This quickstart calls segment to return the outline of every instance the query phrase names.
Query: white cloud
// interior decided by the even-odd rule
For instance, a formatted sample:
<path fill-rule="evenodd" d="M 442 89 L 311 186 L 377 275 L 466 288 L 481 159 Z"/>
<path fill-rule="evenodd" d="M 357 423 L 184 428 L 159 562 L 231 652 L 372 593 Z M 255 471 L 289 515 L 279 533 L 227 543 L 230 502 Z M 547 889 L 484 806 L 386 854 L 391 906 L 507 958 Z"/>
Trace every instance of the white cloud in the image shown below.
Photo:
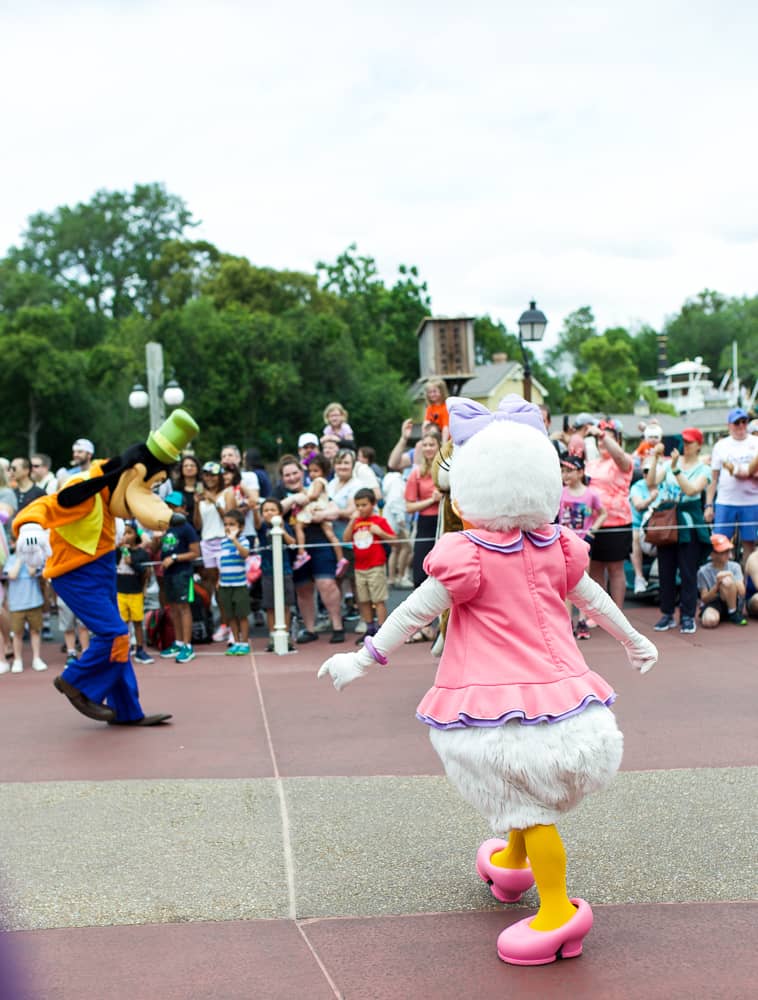
<path fill-rule="evenodd" d="M 690 295 L 709 285 L 727 294 L 755 294 L 756 213 L 754 108 L 758 105 L 758 81 L 753 50 L 757 14 L 734 0 L 715 6 L 702 2 L 592 4 L 518 3 L 388 2 L 371 9 L 337 2 L 182 4 L 171 2 L 38 4 L 8 6 L 0 39 L 0 88 L 7 145 L 0 196 L 0 248 L 18 240 L 28 214 L 89 198 L 97 188 L 131 188 L 135 182 L 161 180 L 203 220 L 201 234 L 223 248 L 275 267 L 312 268 L 316 259 L 332 259 L 354 239 L 391 278 L 398 263 L 415 263 L 428 281 L 436 311 L 489 313 L 512 327 L 530 298 L 537 297 L 555 335 L 566 312 L 590 303 L 601 327 L 645 321 L 657 326 Z"/>

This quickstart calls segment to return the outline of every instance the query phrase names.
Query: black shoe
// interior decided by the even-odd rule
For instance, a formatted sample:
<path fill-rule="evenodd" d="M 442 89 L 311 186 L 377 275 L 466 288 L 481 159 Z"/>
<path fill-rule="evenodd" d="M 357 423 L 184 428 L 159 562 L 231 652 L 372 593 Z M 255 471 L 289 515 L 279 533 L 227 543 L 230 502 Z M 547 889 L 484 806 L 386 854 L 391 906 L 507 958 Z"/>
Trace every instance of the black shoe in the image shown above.
<path fill-rule="evenodd" d="M 735 625 L 742 626 L 747 626 L 747 620 L 744 616 L 740 610 L 736 610 L 732 612 L 728 612 L 728 621 Z"/>
<path fill-rule="evenodd" d="M 153 714 L 155 715 L 145 716 L 138 720 L 126 721 L 122 721 L 115 719 L 109 720 L 108 725 L 136 726 L 140 726 L 144 727 L 160 725 L 172 718 L 172 715 L 167 713 Z"/>
<path fill-rule="evenodd" d="M 115 720 L 115 712 L 109 707 L 103 704 L 96 703 L 88 698 L 80 691 L 64 680 L 61 676 L 57 676 L 53 682 L 56 689 L 67 697 L 74 708 L 82 714 L 96 721 L 109 722 Z"/>
<path fill-rule="evenodd" d="M 313 642 L 318 640 L 318 635 L 314 632 L 306 630 L 302 630 L 298 635 L 296 640 L 297 644 L 304 644 Z"/>
<path fill-rule="evenodd" d="M 334 630 L 331 637 L 329 641 L 330 644 L 337 644 L 345 642 L 345 637 L 344 630 Z"/>

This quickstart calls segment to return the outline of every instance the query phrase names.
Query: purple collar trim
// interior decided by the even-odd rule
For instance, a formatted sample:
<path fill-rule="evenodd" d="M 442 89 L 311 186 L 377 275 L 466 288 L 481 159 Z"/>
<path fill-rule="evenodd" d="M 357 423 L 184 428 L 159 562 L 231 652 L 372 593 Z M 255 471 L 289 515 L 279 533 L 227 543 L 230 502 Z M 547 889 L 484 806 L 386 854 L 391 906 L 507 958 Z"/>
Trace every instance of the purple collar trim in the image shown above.
<path fill-rule="evenodd" d="M 560 537 L 560 527 L 551 524 L 543 527 L 536 531 L 527 531 L 523 533 L 518 529 L 507 536 L 510 540 L 500 543 L 481 537 L 470 530 L 464 530 L 463 534 L 475 544 L 492 551 L 508 554 L 523 550 L 523 537 L 525 533 L 531 543 L 539 547 L 545 547 L 554 543 Z"/>

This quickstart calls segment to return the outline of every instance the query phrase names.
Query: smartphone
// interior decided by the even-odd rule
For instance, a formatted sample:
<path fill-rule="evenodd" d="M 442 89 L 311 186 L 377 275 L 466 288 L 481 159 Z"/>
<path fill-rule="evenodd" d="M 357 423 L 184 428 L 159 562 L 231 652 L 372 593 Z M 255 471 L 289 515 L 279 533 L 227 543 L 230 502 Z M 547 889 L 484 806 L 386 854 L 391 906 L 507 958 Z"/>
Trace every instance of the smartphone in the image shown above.
<path fill-rule="evenodd" d="M 683 451 L 684 442 L 680 434 L 671 434 L 669 435 L 663 435 L 662 442 L 664 446 L 664 455 L 669 456 L 674 448 L 681 454 Z"/>

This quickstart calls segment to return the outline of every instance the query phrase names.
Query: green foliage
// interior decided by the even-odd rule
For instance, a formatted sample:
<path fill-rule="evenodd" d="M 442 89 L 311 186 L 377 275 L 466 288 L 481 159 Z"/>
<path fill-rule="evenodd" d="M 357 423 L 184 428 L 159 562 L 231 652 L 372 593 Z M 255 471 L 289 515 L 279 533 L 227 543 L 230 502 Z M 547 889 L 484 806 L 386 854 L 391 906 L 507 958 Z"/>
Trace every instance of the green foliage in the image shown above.
<path fill-rule="evenodd" d="M 583 370 L 576 373 L 572 379 L 569 391 L 564 403 L 568 410 L 588 409 L 594 411 L 632 412 L 639 393 L 639 373 L 636 366 L 630 336 L 624 329 L 608 330 L 603 336 L 595 336 L 584 341 L 579 352 Z"/>
<path fill-rule="evenodd" d="M 582 363 L 581 349 L 585 342 L 597 336 L 594 315 L 590 306 L 583 306 L 566 316 L 557 345 L 546 352 L 544 360 L 545 365 L 552 368 L 561 377 L 567 380 L 572 372 L 580 367 Z"/>

